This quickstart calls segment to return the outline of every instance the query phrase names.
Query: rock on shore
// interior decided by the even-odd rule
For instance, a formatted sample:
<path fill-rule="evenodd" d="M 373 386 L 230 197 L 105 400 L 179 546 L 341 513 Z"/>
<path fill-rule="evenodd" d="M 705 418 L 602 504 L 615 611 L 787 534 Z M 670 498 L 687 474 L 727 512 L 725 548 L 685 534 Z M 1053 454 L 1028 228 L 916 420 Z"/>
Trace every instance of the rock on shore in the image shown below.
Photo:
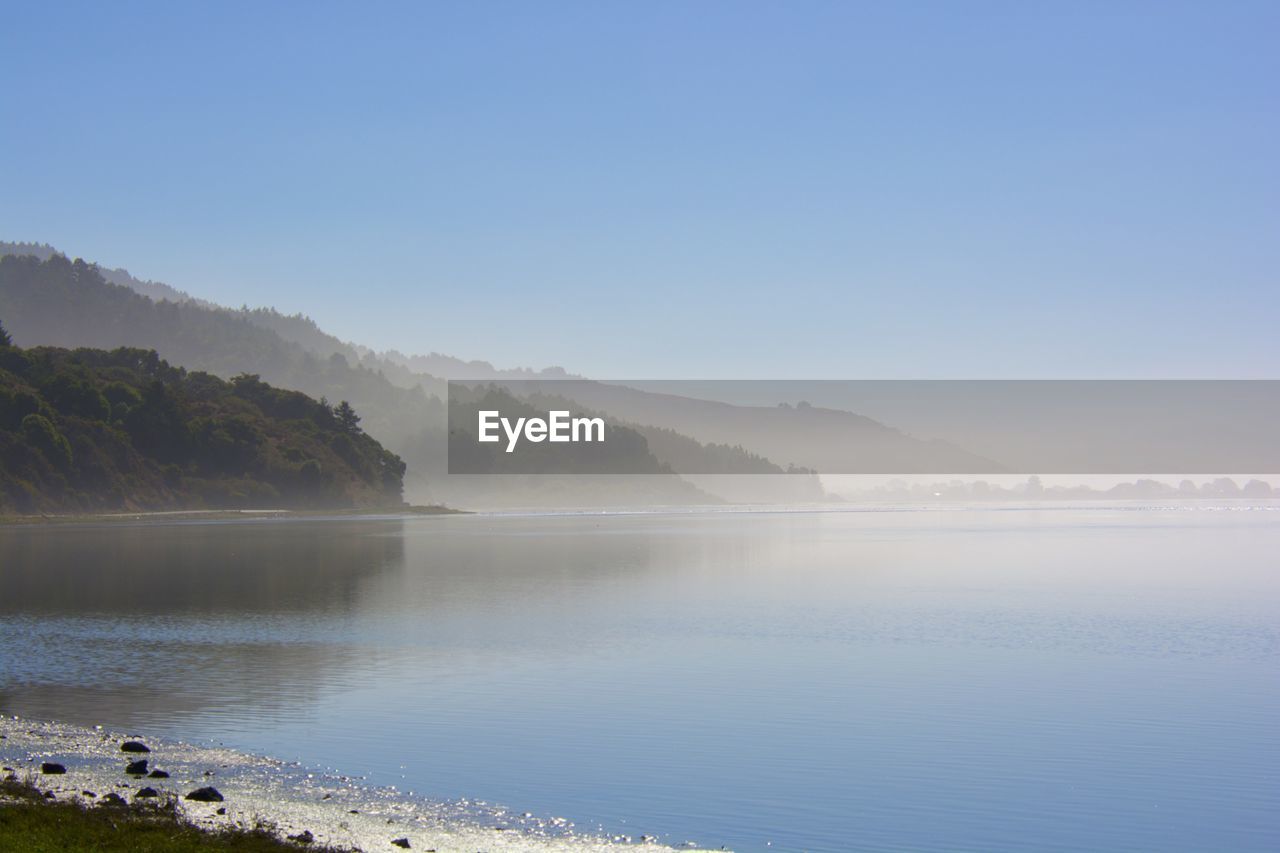
<path fill-rule="evenodd" d="M 63 724 L 4 717 L 0 719 L 0 763 L 14 779 L 48 768 L 40 786 L 61 800 L 74 800 L 109 808 L 171 795 L 187 818 L 199 826 L 212 829 L 266 822 L 276 827 L 281 837 L 312 838 L 316 844 L 390 853 L 403 845 L 404 849 L 504 853 L 656 853 L 673 849 L 648 839 L 617 837 L 613 839 L 575 833 L 564 819 L 548 819 L 465 802 L 432 802 L 387 788 L 376 788 L 350 777 L 307 770 L 299 764 L 258 757 L 222 747 L 122 738 L 119 734 Z M 122 773 L 121 753 L 148 754 L 167 769 L 147 776 Z M 134 790 L 136 777 L 152 783 Z M 208 797 L 184 798 L 204 790 L 211 791 Z M 216 789 L 207 784 L 212 775 L 219 781 Z"/>

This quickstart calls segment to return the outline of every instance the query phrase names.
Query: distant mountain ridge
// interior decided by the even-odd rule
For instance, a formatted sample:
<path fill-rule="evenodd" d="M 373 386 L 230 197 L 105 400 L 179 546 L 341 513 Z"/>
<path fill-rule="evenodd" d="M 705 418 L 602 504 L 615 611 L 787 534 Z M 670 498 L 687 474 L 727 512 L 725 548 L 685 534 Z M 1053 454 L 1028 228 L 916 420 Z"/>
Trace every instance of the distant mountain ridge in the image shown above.
<path fill-rule="evenodd" d="M 397 367 L 368 356 L 355 363 L 338 350 L 323 358 L 303 344 L 285 338 L 274 327 L 282 324 L 314 347 L 332 347 L 334 340 L 305 318 L 288 318 L 269 310 L 229 310 L 192 300 L 157 302 L 125 286 L 107 282 L 99 267 L 49 250 L 44 261 L 33 255 L 0 256 L 0 319 L 9 325 L 18 344 L 113 349 L 124 345 L 157 350 L 174 363 L 227 378 L 249 373 L 279 387 L 297 389 L 314 397 L 349 401 L 363 415 L 366 429 L 409 463 L 411 497 L 417 501 L 450 500 L 444 403 L 433 391 L 444 392 L 443 381 L 399 367 L 398 384 L 387 377 Z M 667 476 L 670 486 L 656 482 L 619 484 L 605 497 L 624 504 L 631 493 L 636 502 L 715 502 L 715 498 Z M 486 486 L 493 493 L 506 487 L 499 476 L 466 486 L 466 496 L 483 499 Z M 587 490 L 592 501 L 602 499 L 598 489 Z M 566 489 L 557 489 L 565 501 L 574 502 Z"/>
<path fill-rule="evenodd" d="M 136 278 L 123 268 L 107 268 L 98 266 L 99 272 L 106 281 L 129 288 L 156 301 L 165 300 L 176 302 L 190 302 L 213 307 L 213 303 L 194 297 L 189 294 L 161 282 Z M 44 261 L 56 255 L 66 255 L 52 246 L 47 244 L 0 241 L 0 255 L 29 255 Z"/>
<path fill-rule="evenodd" d="M 833 473 L 1000 473 L 1005 469 L 999 463 L 944 441 L 919 439 L 873 419 L 847 411 L 805 405 L 749 406 L 641 389 L 618 383 L 570 379 L 550 381 L 501 380 L 500 384 L 516 395 L 556 394 L 593 410 L 604 412 L 627 423 L 671 431 L 712 446 L 744 449 L 775 466 Z M 668 457 L 676 472 L 694 475 L 723 473 L 706 453 L 695 456 Z M 655 434 L 654 441 L 663 446 L 678 447 Z"/>
<path fill-rule="evenodd" d="M 122 270 L 110 271 L 117 283 L 96 265 L 69 260 L 48 245 L 0 243 L 0 254 L 20 252 L 0 258 L 0 319 L 7 322 L 20 343 L 110 347 L 126 345 L 153 348 L 177 364 L 227 377 L 242 373 L 260 374 L 265 381 L 319 397 L 349 400 L 364 416 L 367 429 L 408 462 L 411 484 L 426 478 L 439 485 L 446 482 L 445 382 L 425 368 L 439 368 L 452 378 L 494 379 L 517 389 L 522 381 L 555 379 L 564 397 L 626 423 L 644 434 L 659 457 L 684 474 L 777 473 L 793 466 L 821 470 L 853 452 L 896 473 L 929 470 L 999 472 L 1000 465 L 943 442 L 923 441 L 854 413 L 813 408 L 803 411 L 733 405 L 652 392 L 573 377 L 559 369 L 500 371 L 483 361 L 467 362 L 444 355 L 407 356 L 393 350 L 382 352 L 338 339 L 303 314 L 285 315 L 271 308 L 223 308 L 161 283 L 141 281 Z M 805 487 L 806 499 L 820 499 L 823 492 Z M 529 393 L 547 393 L 536 382 Z M 30 265 L 43 255 L 39 270 Z"/>
<path fill-rule="evenodd" d="M 351 362 L 365 363 L 386 373 L 389 379 L 410 388 L 422 381 L 416 374 L 457 378 L 505 378 L 564 377 L 571 376 L 563 368 L 551 367 L 540 370 L 528 368 L 498 368 L 486 361 L 462 359 L 434 352 L 427 355 L 406 355 L 394 349 L 381 352 L 369 347 L 347 342 L 322 330 L 314 320 L 302 313 L 285 314 L 272 307 L 251 307 L 244 305 L 237 309 L 199 298 L 162 282 L 137 278 L 123 268 L 108 268 L 94 264 L 105 281 L 128 288 L 157 302 L 164 300 L 177 303 L 190 303 L 214 310 L 240 314 L 251 323 L 275 332 L 284 340 L 296 343 L 319 357 L 326 358 L 335 352 L 340 353 Z M 32 256 L 44 262 L 56 255 L 71 258 L 65 252 L 45 243 L 0 241 L 0 255 Z"/>

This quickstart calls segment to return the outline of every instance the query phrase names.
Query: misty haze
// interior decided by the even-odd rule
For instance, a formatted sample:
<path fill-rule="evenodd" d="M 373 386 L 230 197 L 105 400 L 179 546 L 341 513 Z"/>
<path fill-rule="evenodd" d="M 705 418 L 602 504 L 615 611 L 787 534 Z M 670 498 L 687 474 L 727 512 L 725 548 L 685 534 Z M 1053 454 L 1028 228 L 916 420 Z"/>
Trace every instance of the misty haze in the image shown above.
<path fill-rule="evenodd" d="M 303 4 L 45 4 L 9 7 L 0 45 L 8 117 L 0 225 L 0 851 L 495 851 L 1271 851 L 1280 849 L 1280 574 L 1280 289 L 1276 9 L 1266 4 L 1038 6 L 717 3 Z"/>

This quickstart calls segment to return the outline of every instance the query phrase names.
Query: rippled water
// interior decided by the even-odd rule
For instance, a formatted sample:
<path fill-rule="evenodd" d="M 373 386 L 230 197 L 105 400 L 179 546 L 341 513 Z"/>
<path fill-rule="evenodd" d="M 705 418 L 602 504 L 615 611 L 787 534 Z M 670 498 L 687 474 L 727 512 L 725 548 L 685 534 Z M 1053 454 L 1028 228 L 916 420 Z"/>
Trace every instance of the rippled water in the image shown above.
<path fill-rule="evenodd" d="M 1272 506 L 1090 507 L 419 518 L 0 527 L 0 711 L 225 744 L 357 775 L 434 798 L 482 800 L 541 815 L 567 815 L 584 828 L 750 850 L 946 849 L 1272 850 L 1280 841 L 1280 513 Z"/>

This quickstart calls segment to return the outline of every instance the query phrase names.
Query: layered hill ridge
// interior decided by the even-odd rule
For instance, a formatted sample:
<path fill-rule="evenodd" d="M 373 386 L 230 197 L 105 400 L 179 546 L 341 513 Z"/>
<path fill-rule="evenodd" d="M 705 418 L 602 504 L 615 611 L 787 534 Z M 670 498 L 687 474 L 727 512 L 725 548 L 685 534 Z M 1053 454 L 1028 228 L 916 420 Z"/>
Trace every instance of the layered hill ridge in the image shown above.
<path fill-rule="evenodd" d="M 319 397 L 348 400 L 363 415 L 365 429 L 408 463 L 407 485 L 414 500 L 449 500 L 445 382 L 426 368 L 438 368 L 452 379 L 493 379 L 515 390 L 527 379 L 555 379 L 559 395 L 610 416 L 644 435 L 658 460 L 680 474 L 768 475 L 801 469 L 846 470 L 850 454 L 897 472 L 940 470 L 998 472 L 1000 465 L 943 442 L 923 441 L 868 418 L 837 410 L 778 410 L 728 404 L 571 377 L 559 368 L 499 370 L 486 362 L 467 362 L 442 355 L 409 356 L 393 351 L 381 352 L 334 337 L 302 314 L 286 315 L 269 308 L 222 308 L 164 284 L 139 280 L 123 270 L 105 271 L 81 260 L 72 261 L 47 245 L 0 243 L 0 292 L 0 316 L 21 345 L 153 348 L 172 363 L 227 378 L 253 372 L 270 384 Z M 729 499 L 769 500 L 768 492 L 781 487 L 783 500 L 820 500 L 825 496 L 815 475 L 769 479 L 775 486 L 744 496 L 717 491 Z M 532 395 L 545 391 L 539 383 L 529 385 Z M 489 488 L 500 489 L 498 477 Z"/>
<path fill-rule="evenodd" d="M 230 308 L 197 297 L 165 283 L 136 277 L 123 268 L 109 268 L 90 263 L 107 283 L 124 287 L 158 302 L 188 303 L 241 319 L 277 334 L 283 341 L 296 344 L 320 358 L 327 358 L 338 352 L 352 364 L 361 363 L 373 370 L 380 371 L 395 383 L 410 389 L 434 377 L 447 376 L 451 378 L 504 378 L 565 377 L 570 375 L 561 368 L 553 367 L 537 370 L 521 367 L 503 369 L 483 360 L 466 360 L 434 352 L 427 355 L 406 355 L 393 349 L 381 352 L 369 347 L 345 341 L 324 331 L 309 317 L 302 313 L 286 314 L 271 307 L 250 307 Z M 71 257 L 48 244 L 0 241 L 0 255 L 29 256 L 42 261 Z"/>
<path fill-rule="evenodd" d="M 447 430 L 444 403 L 427 388 L 444 390 L 444 382 L 425 374 L 411 374 L 412 388 L 389 380 L 385 363 L 367 356 L 354 364 L 340 350 L 325 356 L 268 328 L 282 318 L 276 312 L 224 309 L 191 300 L 158 302 L 127 287 L 107 282 L 97 266 L 53 252 L 44 260 L 32 255 L 0 256 L 0 319 L 12 328 L 17 344 L 112 349 L 123 346 L 153 349 L 186 368 L 228 378 L 250 373 L 275 386 L 299 390 L 314 397 L 349 401 L 364 417 L 363 427 L 410 465 L 409 491 L 412 500 L 458 502 L 447 472 Z M 615 483 L 606 492 L 595 482 L 579 498 L 561 484 L 554 487 L 554 501 L 560 504 L 713 502 L 717 500 L 667 472 L 642 484 Z M 481 505 L 508 504 L 513 484 L 497 476 L 465 484 L 457 494 Z M 331 346 L 337 339 L 324 335 L 306 317 L 283 318 L 294 332 L 313 328 L 312 346 Z M 520 482 L 521 506 L 537 502 L 528 482 Z M 656 459 L 649 472 L 665 471 Z"/>
<path fill-rule="evenodd" d="M 782 471 L 781 466 L 829 473 L 890 474 L 925 473 L 1001 473 L 1001 464 L 945 441 L 920 439 L 873 419 L 853 412 L 803 404 L 766 406 L 735 404 L 652 390 L 619 383 L 568 379 L 545 382 L 502 381 L 503 387 L 518 395 L 553 392 L 591 409 L 608 413 L 619 420 L 694 437 L 707 445 L 746 449 Z M 672 453 L 662 457 L 680 474 L 727 473 L 710 454 L 687 455 L 679 452 L 679 444 L 655 431 L 651 441 Z"/>

